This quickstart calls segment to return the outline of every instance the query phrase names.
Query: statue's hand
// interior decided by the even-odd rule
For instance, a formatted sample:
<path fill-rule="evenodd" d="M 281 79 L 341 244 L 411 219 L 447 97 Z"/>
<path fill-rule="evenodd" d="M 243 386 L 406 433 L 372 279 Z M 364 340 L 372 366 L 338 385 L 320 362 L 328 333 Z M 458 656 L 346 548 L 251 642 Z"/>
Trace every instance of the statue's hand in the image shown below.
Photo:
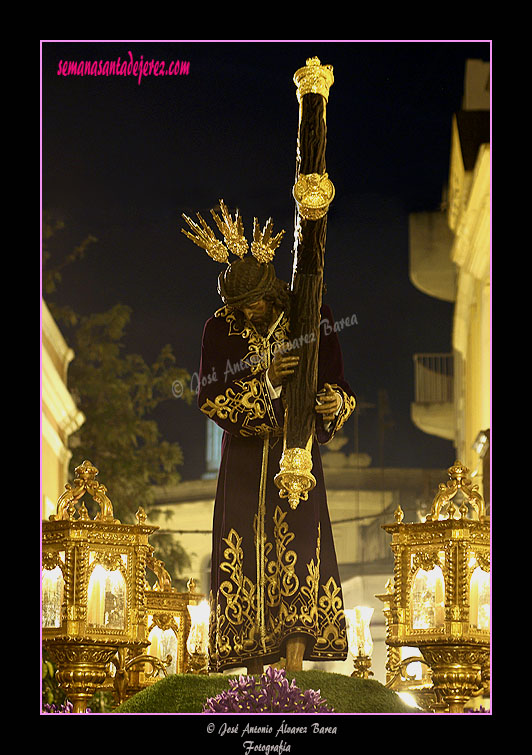
<path fill-rule="evenodd" d="M 338 393 L 326 382 L 323 389 L 319 391 L 316 397 L 316 404 L 315 411 L 322 416 L 324 422 L 329 422 L 334 419 L 341 405 L 342 400 Z"/>
<path fill-rule="evenodd" d="M 288 377 L 294 373 L 299 361 L 299 356 L 291 355 L 279 350 L 274 357 L 272 362 L 268 370 L 268 377 L 273 387 L 278 387 L 286 377 Z"/>

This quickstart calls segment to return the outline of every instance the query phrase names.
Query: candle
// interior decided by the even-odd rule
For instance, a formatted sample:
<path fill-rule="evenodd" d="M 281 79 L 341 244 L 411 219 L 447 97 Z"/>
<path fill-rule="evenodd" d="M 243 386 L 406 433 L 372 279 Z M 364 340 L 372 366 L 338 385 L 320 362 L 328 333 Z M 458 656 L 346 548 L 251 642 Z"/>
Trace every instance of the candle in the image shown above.
<path fill-rule="evenodd" d="M 88 590 L 87 619 L 87 623 L 91 625 L 98 625 L 103 626 L 105 622 L 105 587 L 107 571 L 100 565 L 96 565 L 92 573 L 89 581 Z"/>

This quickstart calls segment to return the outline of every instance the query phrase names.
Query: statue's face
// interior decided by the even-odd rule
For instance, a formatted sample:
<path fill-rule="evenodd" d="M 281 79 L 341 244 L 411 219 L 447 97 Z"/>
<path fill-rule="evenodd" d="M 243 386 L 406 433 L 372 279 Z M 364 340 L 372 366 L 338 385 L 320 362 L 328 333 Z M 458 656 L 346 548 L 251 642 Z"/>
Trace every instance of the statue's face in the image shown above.
<path fill-rule="evenodd" d="M 251 322 L 257 331 L 263 335 L 266 333 L 272 322 L 273 310 L 273 306 L 272 302 L 261 299 L 253 303 L 242 307 L 241 310 L 244 314 L 247 320 Z"/>
<path fill-rule="evenodd" d="M 267 312 L 267 303 L 263 298 L 253 303 L 242 307 L 242 310 L 247 319 L 253 322 L 258 319 L 262 319 Z"/>

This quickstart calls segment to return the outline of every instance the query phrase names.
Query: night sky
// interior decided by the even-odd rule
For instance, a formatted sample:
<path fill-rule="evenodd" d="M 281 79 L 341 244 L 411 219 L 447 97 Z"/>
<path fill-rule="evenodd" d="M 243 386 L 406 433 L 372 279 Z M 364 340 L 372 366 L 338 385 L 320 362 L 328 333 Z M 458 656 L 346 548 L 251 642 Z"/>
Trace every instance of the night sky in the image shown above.
<path fill-rule="evenodd" d="M 171 344 L 179 364 L 192 374 L 198 370 L 203 323 L 222 304 L 215 289 L 221 267 L 181 234 L 183 212 L 193 216 L 199 210 L 206 219 L 222 197 L 230 208 L 240 208 L 249 238 L 254 215 L 262 224 L 272 215 L 275 231 L 286 230 L 275 260 L 278 277 L 291 280 L 294 205 L 292 189 L 294 181 L 298 110 L 293 74 L 313 55 L 333 66 L 335 79 L 327 108 L 327 169 L 337 194 L 329 209 L 325 276 L 327 296 L 336 320 L 357 320 L 340 333 L 346 376 L 360 401 L 373 405 L 359 415 L 359 451 L 371 454 L 373 467 L 380 463 L 377 405 L 379 391 L 387 391 L 393 427 L 385 433 L 383 466 L 447 468 L 455 459 L 452 444 L 419 431 L 409 418 L 414 393 L 413 353 L 451 351 L 453 305 L 427 296 L 413 286 L 408 277 L 408 213 L 438 210 L 448 177 L 452 115 L 461 107 L 466 59 L 489 60 L 490 42 L 457 41 L 239 42 L 126 42 L 46 42 L 42 43 L 42 208 L 63 220 L 66 227 L 54 240 L 54 249 L 61 256 L 90 234 L 98 238 L 85 257 L 65 272 L 62 289 L 50 300 L 69 304 L 83 314 L 104 311 L 121 302 L 133 309 L 126 348 L 151 362 L 166 343 Z M 205 419 L 196 407 L 171 398 L 156 414 L 165 439 L 181 443 L 184 453 L 183 478 L 197 478 L 204 470 Z M 188 76 L 132 76 L 58 76 L 59 61 L 130 61 L 137 61 L 189 62 Z M 353 451 L 355 423 L 346 426 Z"/>

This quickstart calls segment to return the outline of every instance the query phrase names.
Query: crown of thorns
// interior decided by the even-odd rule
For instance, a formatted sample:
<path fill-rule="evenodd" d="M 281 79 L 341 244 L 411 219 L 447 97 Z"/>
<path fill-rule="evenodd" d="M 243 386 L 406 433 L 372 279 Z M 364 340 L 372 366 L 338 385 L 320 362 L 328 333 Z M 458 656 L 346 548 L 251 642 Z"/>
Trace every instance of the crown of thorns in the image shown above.
<path fill-rule="evenodd" d="M 212 229 L 198 212 L 197 215 L 199 223 L 194 222 L 191 218 L 184 214 L 182 216 L 188 224 L 192 231 L 181 229 L 184 234 L 197 245 L 206 250 L 208 255 L 218 262 L 229 263 L 229 251 L 242 259 L 249 252 L 249 245 L 244 233 L 243 221 L 238 209 L 236 210 L 234 220 L 225 204 L 223 199 L 219 199 L 220 216 L 212 208 L 210 211 L 218 229 L 223 236 L 224 241 L 219 240 Z M 272 236 L 273 222 L 271 216 L 261 230 L 258 220 L 254 217 L 253 230 L 253 239 L 251 245 L 251 253 L 259 263 L 267 263 L 271 262 L 284 234 L 284 230 L 280 231 L 276 236 Z"/>

